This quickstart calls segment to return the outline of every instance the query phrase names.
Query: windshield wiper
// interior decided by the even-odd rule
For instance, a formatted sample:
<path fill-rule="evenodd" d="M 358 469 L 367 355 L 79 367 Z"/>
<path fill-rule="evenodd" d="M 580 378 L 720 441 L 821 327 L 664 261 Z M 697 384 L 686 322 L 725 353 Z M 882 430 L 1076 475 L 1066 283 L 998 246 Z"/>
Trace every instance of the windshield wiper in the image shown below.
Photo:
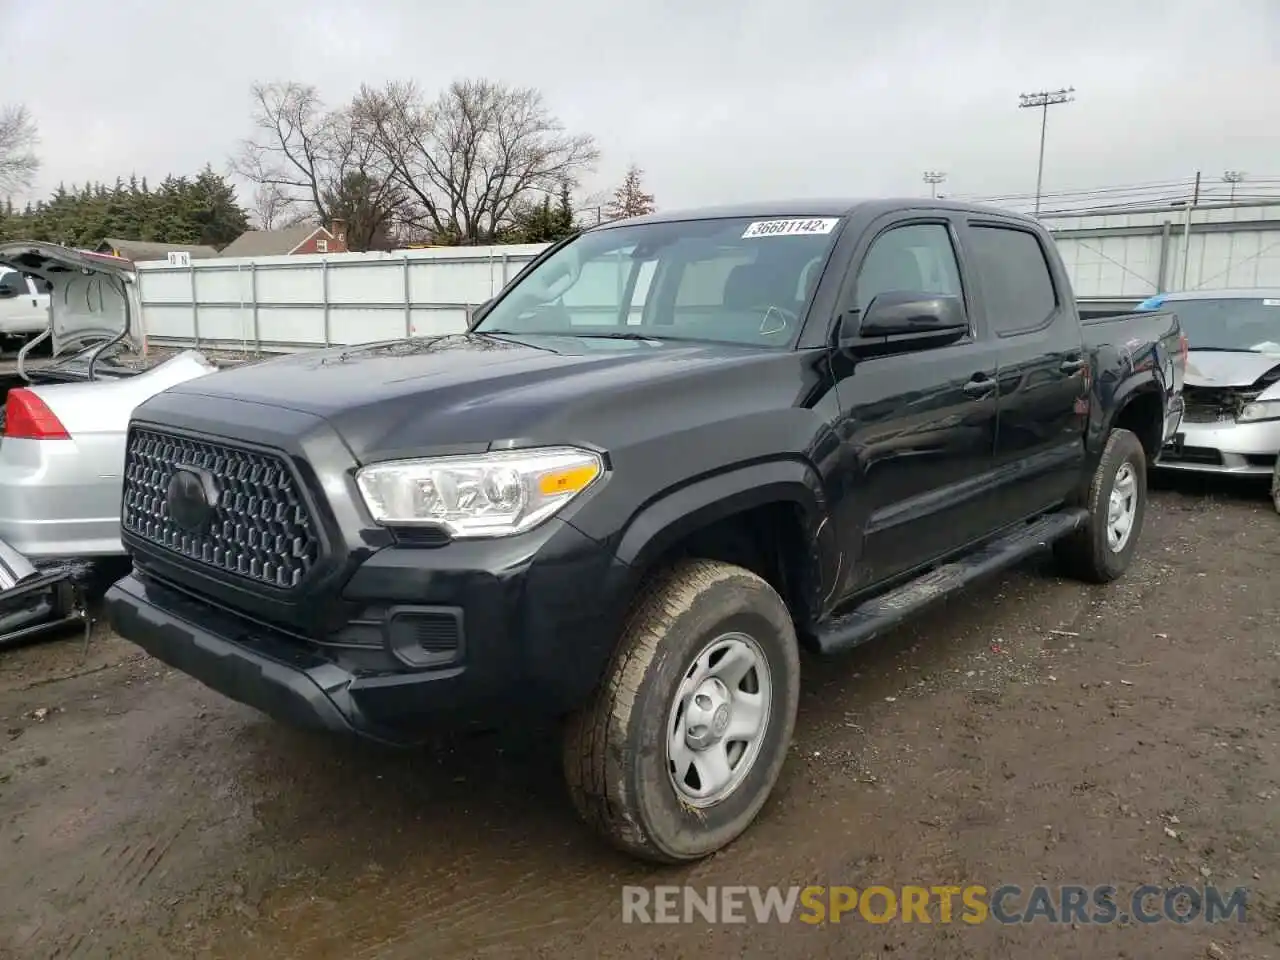
<path fill-rule="evenodd" d="M 477 330 L 473 332 L 485 335 L 497 335 L 531 337 L 533 336 L 560 337 L 599 338 L 620 340 L 654 342 L 661 342 L 660 338 L 631 332 L 583 332 L 570 330 L 566 331 L 516 331 L 497 329 L 499 330 Z"/>
<path fill-rule="evenodd" d="M 660 342 L 660 339 L 652 336 L 629 332 L 601 332 L 599 333 L 570 333 L 565 335 L 589 338 L 600 338 L 620 340 L 655 342 Z"/>

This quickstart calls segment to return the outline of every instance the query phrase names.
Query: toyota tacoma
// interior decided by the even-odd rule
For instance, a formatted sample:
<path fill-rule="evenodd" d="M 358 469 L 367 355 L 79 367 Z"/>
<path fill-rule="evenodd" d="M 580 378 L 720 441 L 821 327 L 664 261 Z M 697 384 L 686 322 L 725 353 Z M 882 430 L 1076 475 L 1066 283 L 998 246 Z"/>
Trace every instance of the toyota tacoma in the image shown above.
<path fill-rule="evenodd" d="M 1123 575 L 1138 547 L 1146 506 L 1148 466 L 1178 428 L 1186 350 L 1174 312 L 1081 318 L 1052 237 L 1033 218 L 941 199 L 765 204 L 652 215 L 598 226 L 545 250 L 455 335 L 325 349 L 210 375 L 170 388 L 135 409 L 128 440 L 121 529 L 134 569 L 108 593 L 107 616 L 119 634 L 213 689 L 284 721 L 404 745 L 444 726 L 563 717 L 566 780 L 582 818 L 631 855 L 666 863 L 695 860 L 722 848 L 749 827 L 776 785 L 792 736 L 799 694 L 801 646 L 830 655 L 867 641 L 965 585 L 1047 546 L 1071 575 L 1101 583 Z"/>

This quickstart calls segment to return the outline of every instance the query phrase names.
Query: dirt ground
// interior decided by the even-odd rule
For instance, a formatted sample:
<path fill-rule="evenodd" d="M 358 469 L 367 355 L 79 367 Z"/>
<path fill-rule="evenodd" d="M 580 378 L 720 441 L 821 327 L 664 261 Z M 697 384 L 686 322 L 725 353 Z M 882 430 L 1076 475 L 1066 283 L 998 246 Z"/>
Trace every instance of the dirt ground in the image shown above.
<path fill-rule="evenodd" d="M 1164 483 L 1154 498 L 1140 560 L 1123 582 L 1097 589 L 1057 579 L 1042 562 L 1031 563 L 840 661 L 809 663 L 796 744 L 777 792 L 753 829 L 727 851 L 694 867 L 662 870 L 636 865 L 600 847 L 574 820 L 560 781 L 555 743 L 547 731 L 457 741 L 408 755 L 348 746 L 284 728 L 173 673 L 99 627 L 86 651 L 75 638 L 0 655 L 0 955 L 17 957 L 440 958 L 458 957 L 713 958 L 1280 957 L 1280 754 L 1280 598 L 1275 590 L 1280 523 L 1261 486 L 1193 482 Z M 620 920 L 623 884 L 887 884 L 1112 884 L 1121 889 L 1181 883 L 1249 887 L 1246 922 L 1099 926 L 918 924 L 628 925 Z"/>

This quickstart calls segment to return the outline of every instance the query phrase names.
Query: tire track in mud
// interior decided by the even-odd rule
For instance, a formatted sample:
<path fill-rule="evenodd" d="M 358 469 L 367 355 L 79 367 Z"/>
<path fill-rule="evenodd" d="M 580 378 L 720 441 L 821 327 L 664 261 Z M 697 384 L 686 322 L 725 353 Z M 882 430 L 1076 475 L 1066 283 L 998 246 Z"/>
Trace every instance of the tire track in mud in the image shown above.
<path fill-rule="evenodd" d="M 1036 566 L 1023 567 L 835 664 L 808 664 L 796 745 L 774 797 L 745 839 L 692 868 L 656 871 L 610 855 L 575 823 L 543 757 L 531 771 L 498 770 L 502 750 L 418 768 L 296 737 L 212 699 L 207 721 L 185 678 L 166 677 L 152 699 L 132 703 L 115 741 L 147 744 L 127 768 L 134 779 L 112 802 L 127 814 L 108 834 L 74 830 L 60 856 L 86 858 L 75 874 L 64 870 L 43 928 L 27 937 L 25 957 L 175 957 L 376 960 L 520 957 L 851 957 L 878 954 L 946 958 L 1009 955 L 1070 956 L 1092 943 L 1108 957 L 1139 941 L 1056 939 L 1037 930 L 1017 931 L 1003 944 L 982 931 L 774 927 L 628 927 L 619 920 L 623 884 L 789 884 L 972 879 L 992 875 L 1078 879 L 1102 872 L 1147 880 L 1163 865 L 1145 857 L 1178 854 L 1156 818 L 1177 797 L 1185 827 L 1211 839 L 1215 821 L 1247 840 L 1255 829 L 1273 763 L 1235 750 L 1228 731 L 1253 724 L 1243 715 L 1268 703 L 1251 672 L 1280 661 L 1258 638 L 1277 620 L 1265 592 L 1266 566 L 1245 553 L 1269 539 L 1249 504 L 1172 496 L 1148 514 L 1147 547 L 1128 578 L 1101 590 L 1054 579 Z M 1235 813 L 1194 808 L 1195 789 L 1171 764 L 1181 759 L 1230 782 Z M 1198 683 L 1213 698 L 1211 727 L 1189 733 Z M 15 846 L 9 869 L 38 877 L 40 847 Z M 171 893 L 188 897 L 190 924 L 165 924 L 162 907 Z M 1239 636 L 1236 647 L 1205 652 L 1196 647 L 1211 630 Z M 84 804 L 93 762 L 63 772 Z M 1247 577 L 1249 591 L 1211 600 L 1235 577 Z M 1241 673 L 1242 709 L 1225 695 Z M 1173 952 L 1165 930 L 1164 955 L 1202 955 L 1205 947 Z M 207 787 L 211 776 L 234 794 L 230 802 Z M 1252 871 L 1252 852 L 1230 854 Z M 1231 863 L 1217 854 L 1215 878 Z"/>
<path fill-rule="evenodd" d="M 117 912 L 131 902 L 144 897 L 148 881 L 193 820 L 188 816 L 169 825 L 158 837 L 143 835 L 134 831 L 106 845 L 63 896 L 79 909 L 74 913 L 76 930 L 67 934 L 47 955 L 48 960 L 82 960 L 92 955 L 98 944 L 97 934 L 105 926 L 115 925 Z"/>

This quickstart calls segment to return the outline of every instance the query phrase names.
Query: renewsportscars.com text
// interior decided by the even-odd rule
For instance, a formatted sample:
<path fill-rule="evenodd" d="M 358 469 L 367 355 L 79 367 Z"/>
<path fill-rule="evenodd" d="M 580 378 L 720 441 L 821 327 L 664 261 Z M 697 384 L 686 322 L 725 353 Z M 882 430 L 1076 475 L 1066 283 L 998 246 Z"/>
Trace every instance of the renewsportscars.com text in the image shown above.
<path fill-rule="evenodd" d="M 768 887 L 742 885 L 698 888 L 683 886 L 627 886 L 622 889 L 622 920 L 626 923 L 837 923 L 841 922 L 892 923 L 1109 924 L 1199 923 L 1245 922 L 1247 889 L 1241 888 L 1142 885 L 1123 893 L 1115 885 L 1022 886 L 1007 884 L 990 888 L 977 884 L 891 887 L 814 886 Z"/>

